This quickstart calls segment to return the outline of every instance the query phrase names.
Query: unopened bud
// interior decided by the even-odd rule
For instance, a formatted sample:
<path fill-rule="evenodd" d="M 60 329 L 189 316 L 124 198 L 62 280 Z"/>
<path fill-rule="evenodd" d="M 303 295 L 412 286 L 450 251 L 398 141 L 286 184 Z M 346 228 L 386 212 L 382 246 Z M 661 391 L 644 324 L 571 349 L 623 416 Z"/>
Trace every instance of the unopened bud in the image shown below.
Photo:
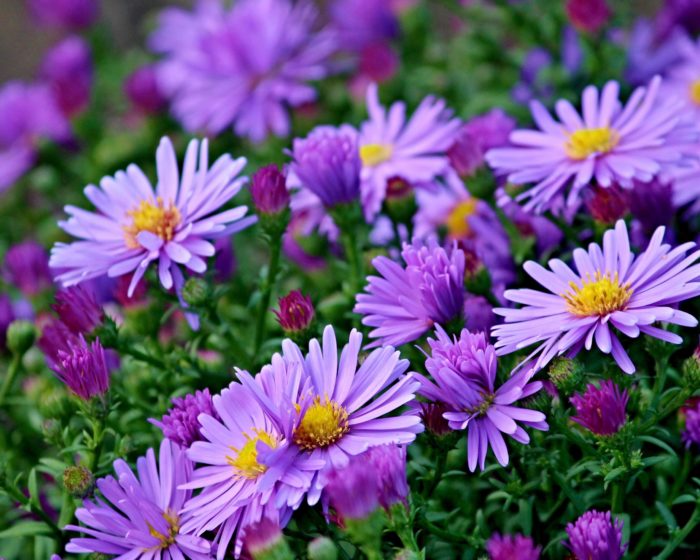
<path fill-rule="evenodd" d="M 20 356 L 24 355 L 35 342 L 37 334 L 37 330 L 33 323 L 23 320 L 17 320 L 11 323 L 7 331 L 7 346 L 13 354 Z"/>
<path fill-rule="evenodd" d="M 334 542 L 328 537 L 321 536 L 316 538 L 309 542 L 307 551 L 309 560 L 337 560 L 338 554 L 338 550 Z"/>
<path fill-rule="evenodd" d="M 559 391 L 565 396 L 569 396 L 579 389 L 582 383 L 583 379 L 580 366 L 574 360 L 566 358 L 556 358 L 549 367 L 548 374 L 550 379 L 558 391 Z"/>
<path fill-rule="evenodd" d="M 201 278 L 193 277 L 187 280 L 183 288 L 183 299 L 190 305 L 200 307 L 204 305 L 208 302 L 211 295 L 211 291 L 207 282 Z"/>
<path fill-rule="evenodd" d="M 63 484 L 67 491 L 73 496 L 77 498 L 84 498 L 92 494 L 95 484 L 95 480 L 91 471 L 87 468 L 83 466 L 69 466 L 64 470 L 63 477 Z"/>

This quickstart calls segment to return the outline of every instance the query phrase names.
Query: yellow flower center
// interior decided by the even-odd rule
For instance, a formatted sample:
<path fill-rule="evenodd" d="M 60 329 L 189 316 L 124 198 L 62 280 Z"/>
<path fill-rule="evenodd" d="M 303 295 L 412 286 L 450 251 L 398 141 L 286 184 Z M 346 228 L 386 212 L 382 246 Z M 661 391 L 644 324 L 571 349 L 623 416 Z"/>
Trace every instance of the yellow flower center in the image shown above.
<path fill-rule="evenodd" d="M 142 231 L 148 231 L 156 235 L 166 242 L 171 240 L 174 236 L 175 230 L 181 221 L 181 217 L 177 208 L 171 204 L 165 206 L 161 198 L 157 197 L 155 204 L 152 200 L 143 200 L 136 209 L 128 211 L 127 214 L 132 220 L 132 224 L 124 227 L 126 244 L 130 248 L 137 248 L 140 246 L 135 237 Z"/>
<path fill-rule="evenodd" d="M 578 160 L 583 160 L 593 154 L 606 153 L 610 151 L 619 143 L 620 137 L 618 132 L 608 127 L 602 127 L 600 128 L 580 129 L 569 135 L 565 148 L 566 153 L 571 159 Z"/>
<path fill-rule="evenodd" d="M 179 520 L 177 513 L 169 509 L 167 509 L 162 515 L 165 520 L 168 524 L 168 534 L 166 535 L 159 532 L 147 522 L 150 535 L 157 539 L 161 543 L 154 548 L 159 549 L 165 549 L 174 544 L 180 529 Z"/>
<path fill-rule="evenodd" d="M 376 166 L 388 160 L 393 155 L 393 146 L 388 144 L 368 144 L 360 147 L 359 151 L 360 153 L 360 158 L 364 166 L 371 167 Z"/>
<path fill-rule="evenodd" d="M 238 476 L 253 480 L 262 474 L 267 470 L 267 466 L 259 463 L 257 457 L 257 443 L 261 441 L 273 449 L 277 446 L 277 441 L 274 436 L 266 432 L 252 429 L 256 436 L 252 438 L 245 434 L 246 441 L 242 448 L 238 449 L 233 447 L 230 448 L 237 453 L 235 457 L 227 456 L 227 461 L 236 471 L 236 476 Z"/>
<path fill-rule="evenodd" d="M 453 208 L 446 220 L 446 224 L 450 237 L 455 238 L 461 238 L 468 237 L 471 232 L 467 219 L 475 213 L 477 205 L 477 199 L 470 198 L 461 202 Z"/>
<path fill-rule="evenodd" d="M 474 414 L 478 416 L 482 416 L 485 415 L 493 403 L 495 399 L 495 394 L 483 393 L 482 394 L 483 401 L 478 405 L 474 407 L 464 409 L 469 414 Z"/>
<path fill-rule="evenodd" d="M 694 80 L 690 86 L 690 97 L 691 101 L 697 105 L 700 105 L 700 79 L 696 79 L 698 80 Z"/>
<path fill-rule="evenodd" d="M 316 396 L 312 405 L 306 411 L 293 436 L 293 441 L 302 449 L 308 451 L 329 446 L 339 440 L 343 435 L 349 431 L 348 414 L 344 407 L 327 397 L 322 401 L 320 396 Z"/>
<path fill-rule="evenodd" d="M 578 316 L 603 316 L 618 310 L 624 309 L 632 294 L 632 290 L 628 284 L 620 285 L 617 272 L 612 278 L 609 273 L 603 274 L 596 272 L 594 277 L 582 280 L 583 287 L 579 287 L 576 283 L 570 282 L 571 291 L 561 295 L 566 301 L 569 312 Z"/>

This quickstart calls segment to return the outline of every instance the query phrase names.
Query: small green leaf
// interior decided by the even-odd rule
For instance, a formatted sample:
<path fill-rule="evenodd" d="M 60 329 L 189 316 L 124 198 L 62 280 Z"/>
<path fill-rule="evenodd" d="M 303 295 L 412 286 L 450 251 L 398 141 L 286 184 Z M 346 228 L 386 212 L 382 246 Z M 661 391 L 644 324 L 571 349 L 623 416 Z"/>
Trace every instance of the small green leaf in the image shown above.
<path fill-rule="evenodd" d="M 692 503 L 696 502 L 697 498 L 694 496 L 690 494 L 683 494 L 675 499 L 672 503 L 673 506 L 682 504 L 687 503 Z"/>
<path fill-rule="evenodd" d="M 675 517 L 666 505 L 659 501 L 656 501 L 655 504 L 664 521 L 668 526 L 672 530 L 677 529 L 678 525 L 675 519 Z"/>
<path fill-rule="evenodd" d="M 0 539 L 8 538 L 12 538 L 52 534 L 48 526 L 42 522 L 36 521 L 23 521 L 17 523 L 13 526 L 1 532 L 0 533 Z"/>
<path fill-rule="evenodd" d="M 641 436 L 639 439 L 657 446 L 663 449 L 673 456 L 677 455 L 675 451 L 666 443 L 659 439 L 651 436 Z"/>
<path fill-rule="evenodd" d="M 38 488 L 37 473 L 36 468 L 32 468 L 29 474 L 28 479 L 28 489 L 31 503 L 35 505 L 39 506 L 39 493 Z"/>

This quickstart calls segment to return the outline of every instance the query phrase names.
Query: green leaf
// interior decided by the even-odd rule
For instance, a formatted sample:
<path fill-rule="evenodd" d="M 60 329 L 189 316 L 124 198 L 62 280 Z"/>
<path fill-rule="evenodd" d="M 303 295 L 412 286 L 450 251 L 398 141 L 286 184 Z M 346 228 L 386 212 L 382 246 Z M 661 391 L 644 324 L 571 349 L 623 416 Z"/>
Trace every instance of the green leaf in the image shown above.
<path fill-rule="evenodd" d="M 626 467 L 616 467 L 608 472 L 604 479 L 606 485 L 617 478 L 621 475 L 627 471 Z"/>
<path fill-rule="evenodd" d="M 678 524 L 675 517 L 671 511 L 664 503 L 657 500 L 656 503 L 656 509 L 658 509 L 660 514 L 666 524 L 672 530 L 677 528 Z"/>
<path fill-rule="evenodd" d="M 673 506 L 682 504 L 687 503 L 693 503 L 697 501 L 696 497 L 690 494 L 684 494 L 682 495 L 677 497 L 672 503 Z"/>
<path fill-rule="evenodd" d="M 52 534 L 48 526 L 42 522 L 36 521 L 22 521 L 7 529 L 1 532 L 0 533 L 0 539 L 8 538 L 12 538 Z"/>
<path fill-rule="evenodd" d="M 38 488 L 37 473 L 36 468 L 32 468 L 29 474 L 28 479 L 28 489 L 30 498 L 30 502 L 37 506 L 40 506 L 39 501 L 39 493 Z"/>
<path fill-rule="evenodd" d="M 668 444 L 657 438 L 650 436 L 641 436 L 639 439 L 657 446 L 663 449 L 675 457 L 677 454 Z"/>

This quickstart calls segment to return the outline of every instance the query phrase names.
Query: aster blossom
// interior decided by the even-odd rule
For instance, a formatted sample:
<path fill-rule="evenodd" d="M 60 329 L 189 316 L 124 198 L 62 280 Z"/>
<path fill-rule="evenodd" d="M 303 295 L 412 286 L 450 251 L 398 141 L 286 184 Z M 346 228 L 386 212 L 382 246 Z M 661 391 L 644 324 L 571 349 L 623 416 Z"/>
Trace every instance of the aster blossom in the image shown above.
<path fill-rule="evenodd" d="M 602 435 L 615 434 L 626 421 L 626 407 L 629 396 L 626 390 L 620 391 L 619 387 L 611 380 L 604 380 L 598 388 L 593 384 L 589 384 L 583 394 L 576 394 L 570 399 L 578 414 L 570 419 L 585 427 L 595 434 Z"/>
<path fill-rule="evenodd" d="M 683 101 L 660 95 L 661 79 L 655 76 L 647 86 L 636 89 L 626 104 L 621 104 L 618 97 L 619 85 L 616 81 L 607 82 L 601 92 L 594 86 L 585 87 L 582 97 L 582 116 L 568 101 L 559 100 L 554 108 L 561 122 L 557 122 L 539 101 L 531 104 L 532 115 L 540 130 L 516 130 L 510 136 L 512 147 L 491 149 L 486 155 L 487 162 L 498 173 L 506 174 L 509 182 L 518 184 L 535 183 L 518 196 L 517 201 L 527 201 L 524 208 L 540 213 L 548 209 L 553 199 L 570 185 L 566 204 L 573 207 L 579 200 L 581 191 L 587 187 L 593 179 L 602 187 L 609 187 L 614 183 L 624 188 L 632 188 L 634 178 L 647 183 L 659 174 L 670 172 L 676 165 L 692 160 L 692 144 L 697 138 L 698 132 L 695 126 L 684 118 Z"/>
<path fill-rule="evenodd" d="M 149 449 L 145 456 L 137 460 L 137 474 L 133 472 L 123 460 L 119 459 L 114 462 L 114 470 L 117 477 L 108 476 L 97 481 L 97 486 L 104 498 L 96 501 L 86 500 L 76 512 L 76 517 L 84 526 L 68 525 L 64 529 L 84 533 L 89 537 L 73 537 L 66 547 L 66 551 L 74 553 L 87 553 L 94 552 L 138 560 L 166 560 L 170 559 L 207 560 L 211 558 L 211 544 L 204 539 L 184 532 L 182 526 L 184 519 L 180 510 L 192 492 L 180 487 L 189 480 L 192 473 L 192 464 L 180 448 L 166 439 L 161 443 L 157 462 L 153 449 Z"/>
<path fill-rule="evenodd" d="M 428 339 L 430 352 L 425 365 L 433 380 L 417 373 L 421 386 L 419 394 L 431 402 L 441 403 L 447 407 L 443 415 L 452 430 L 467 430 L 468 469 L 473 472 L 477 465 L 484 470 L 487 453 L 490 447 L 502 467 L 510 461 L 503 433 L 520 443 L 528 444 L 531 438 L 519 423 L 540 430 L 549 430 L 544 414 L 539 411 L 513 406 L 518 401 L 534 394 L 542 388 L 542 382 L 529 382 L 535 371 L 524 368 L 513 374 L 501 387 L 496 387 L 497 360 L 495 348 L 487 342 L 486 336 L 482 333 L 472 334 L 464 328 L 458 336 L 451 338 L 439 325 L 436 329 L 436 339 Z"/>
<path fill-rule="evenodd" d="M 255 217 L 246 217 L 247 206 L 240 206 L 222 211 L 218 211 L 237 194 L 246 179 L 236 177 L 247 161 L 243 158 L 233 159 L 228 155 L 221 156 L 209 169 L 208 160 L 208 142 L 193 140 L 189 143 L 181 176 L 172 144 L 166 136 L 161 141 L 156 154 L 158 181 L 155 190 L 139 166 L 133 165 L 111 177 L 103 177 L 99 187 L 90 184 L 84 191 L 87 198 L 95 205 L 97 213 L 70 206 L 64 208 L 71 218 L 58 224 L 67 232 L 81 240 L 73 242 L 56 244 L 51 253 L 50 266 L 60 271 L 56 278 L 63 286 L 71 286 L 89 279 L 104 276 L 115 277 L 134 273 L 127 292 L 130 298 L 150 264 L 157 264 L 160 283 L 166 289 L 174 288 L 179 297 L 185 280 L 181 267 L 194 273 L 203 273 L 207 268 L 205 259 L 215 254 L 214 240 L 228 236 L 254 223 Z"/>
<path fill-rule="evenodd" d="M 495 533 L 489 539 L 486 544 L 486 549 L 489 555 L 489 560 L 538 560 L 540 557 L 541 546 L 535 546 L 531 538 L 519 534 L 511 535 L 502 535 Z"/>
<path fill-rule="evenodd" d="M 48 254 L 42 245 L 32 240 L 27 240 L 21 243 L 11 246 L 4 255 L 3 272 L 7 280 L 14 285 L 26 296 L 32 296 L 38 294 L 52 285 L 52 279 L 48 264 Z"/>
<path fill-rule="evenodd" d="M 174 114 L 188 130 L 203 130 L 216 135 L 231 126 L 237 134 L 261 143 L 270 133 L 281 137 L 288 134 L 290 126 L 288 109 L 315 100 L 316 92 L 309 82 L 322 79 L 329 74 L 328 58 L 336 48 L 334 36 L 326 31 L 314 32 L 318 13 L 311 2 L 292 2 L 288 0 L 240 0 L 228 9 L 219 1 L 199 1 L 193 13 L 174 7 L 163 12 L 160 26 L 151 38 L 151 48 L 165 55 L 158 67 L 159 83 L 170 100 Z"/>
<path fill-rule="evenodd" d="M 56 360 L 49 363 L 57 376 L 70 390 L 74 394 L 84 400 L 104 395 L 109 388 L 109 373 L 104 350 L 98 338 L 88 344 L 81 334 L 78 337 L 70 342 L 62 342 L 65 346 L 55 351 Z"/>
<path fill-rule="evenodd" d="M 686 448 L 690 448 L 693 444 L 700 445 L 700 398 L 695 397 L 686 402 L 681 411 L 684 416 L 685 422 L 685 427 L 681 436 Z"/>
<path fill-rule="evenodd" d="M 357 294 L 354 312 L 363 315 L 362 323 L 373 328 L 368 336 L 378 339 L 371 345 L 389 344 L 398 346 L 419 338 L 436 323 L 446 324 L 462 316 L 464 303 L 464 292 L 465 254 L 454 245 L 447 249 L 442 248 L 433 237 L 426 242 L 416 241 L 412 244 L 404 243 L 401 254 L 405 267 L 384 256 L 376 257 L 371 263 L 381 276 L 370 276 L 364 293 Z"/>
<path fill-rule="evenodd" d="M 172 408 L 163 416 L 161 421 L 150 419 L 151 423 L 161 428 L 164 436 L 184 448 L 189 447 L 194 441 L 202 440 L 201 427 L 197 417 L 201 414 L 207 414 L 218 420 L 218 415 L 213 407 L 212 396 L 207 388 L 184 396 L 172 399 Z"/>
<path fill-rule="evenodd" d="M 566 545 L 577 559 L 596 560 L 619 560 L 624 554 L 628 546 L 622 544 L 622 532 L 623 524 L 621 520 L 612 518 L 610 511 L 602 512 L 591 510 L 586 512 L 573 523 L 567 525 L 566 530 L 569 540 Z"/>
<path fill-rule="evenodd" d="M 504 295 L 507 300 L 525 305 L 519 309 L 497 308 L 495 312 L 504 317 L 505 323 L 494 327 L 491 332 L 497 339 L 498 354 L 507 354 L 540 343 L 530 356 L 537 356 L 536 367 L 541 368 L 557 355 L 575 356 L 583 347 L 590 351 L 594 342 L 603 353 L 611 354 L 620 368 L 627 373 L 634 373 L 635 367 L 619 340 L 616 331 L 634 339 L 642 333 L 675 344 L 682 342 L 682 337 L 652 325 L 660 321 L 677 325 L 695 327 L 699 322 L 692 315 L 675 308 L 675 304 L 700 294 L 700 284 L 696 281 L 700 273 L 700 265 L 694 264 L 700 256 L 700 251 L 685 254 L 696 246 L 693 242 L 674 247 L 663 243 L 664 227 L 657 228 L 645 251 L 636 256 L 631 252 L 625 221 L 618 221 L 615 228 L 604 233 L 602 249 L 597 243 L 590 243 L 588 250 L 577 248 L 573 254 L 576 272 L 559 259 L 549 260 L 550 271 L 531 260 L 524 264 L 525 271 L 550 292 L 527 289 L 507 290 Z"/>

